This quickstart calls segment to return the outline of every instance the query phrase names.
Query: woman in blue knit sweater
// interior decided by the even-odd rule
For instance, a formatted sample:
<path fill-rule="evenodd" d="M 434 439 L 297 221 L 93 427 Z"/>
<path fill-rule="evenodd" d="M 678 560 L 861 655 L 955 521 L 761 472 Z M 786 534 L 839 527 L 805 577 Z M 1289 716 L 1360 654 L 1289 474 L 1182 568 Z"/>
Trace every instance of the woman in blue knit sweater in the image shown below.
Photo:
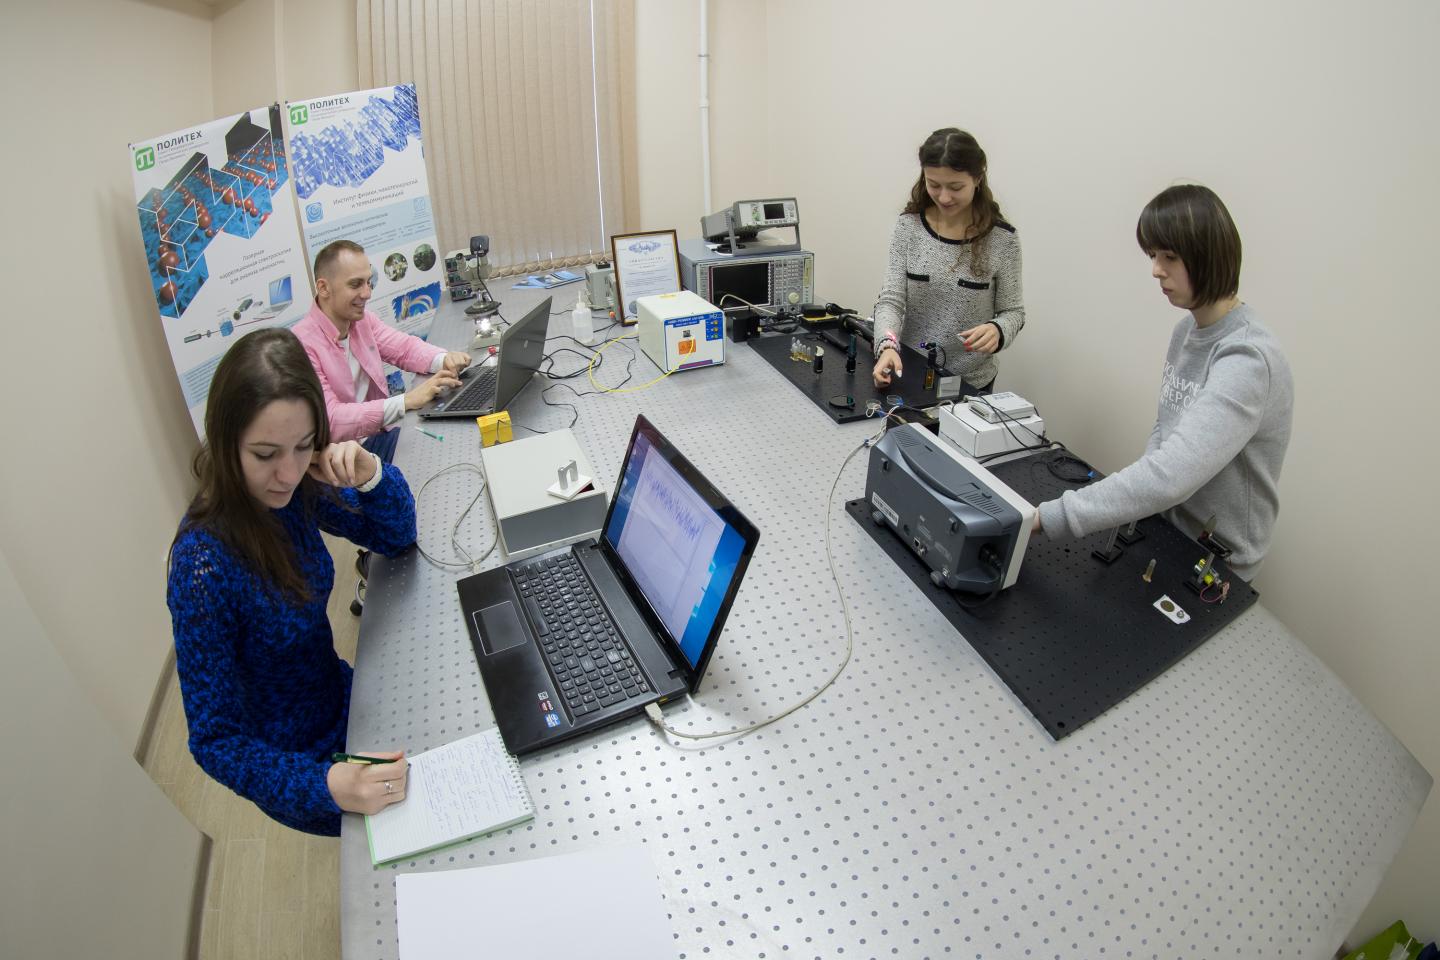
<path fill-rule="evenodd" d="M 387 556 L 396 554 L 416 541 L 414 502 L 403 476 L 352 441 L 330 445 L 323 393 L 302 346 L 288 329 L 268 329 L 248 334 L 233 345 L 216 369 L 206 412 L 206 438 L 193 463 L 200 487 L 172 543 L 167 592 L 192 755 L 209 775 L 255 803 L 273 819 L 302 831 L 338 835 L 341 811 L 373 813 L 405 796 L 406 765 L 400 753 L 366 752 L 398 762 L 370 765 L 331 762 L 331 754 L 345 748 L 352 669 L 336 655 L 325 606 L 335 578 L 331 556 L 320 535 L 322 529 Z"/>

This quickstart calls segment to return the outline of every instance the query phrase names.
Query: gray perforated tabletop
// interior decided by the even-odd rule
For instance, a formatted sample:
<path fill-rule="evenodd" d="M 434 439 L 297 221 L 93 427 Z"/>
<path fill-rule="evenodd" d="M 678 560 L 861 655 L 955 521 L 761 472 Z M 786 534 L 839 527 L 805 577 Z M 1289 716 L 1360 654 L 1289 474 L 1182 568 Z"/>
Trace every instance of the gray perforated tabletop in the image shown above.
<path fill-rule="evenodd" d="M 342 841 L 342 949 L 347 960 L 397 957 L 394 879 L 398 873 L 481 866 L 636 840 L 645 842 L 658 872 L 679 958 L 1330 957 L 1367 903 L 1425 801 L 1432 779 L 1413 757 L 1277 619 L 1259 605 L 1130 698 L 1058 744 L 841 508 L 864 489 L 864 454 L 846 467 L 833 500 L 832 544 L 852 613 L 854 658 L 835 684 L 798 713 L 750 735 L 703 748 L 669 742 L 642 717 L 520 762 L 537 810 L 533 822 L 413 860 L 372 869 L 361 818 L 346 816 Z M 845 627 L 824 554 L 826 500 L 842 462 L 878 424 L 833 425 L 752 351 L 731 346 L 725 367 L 677 374 L 641 391 L 580 398 L 552 389 L 548 398 L 578 405 L 576 432 L 596 472 L 612 486 L 635 413 L 643 412 L 762 529 L 762 538 L 706 678 L 693 701 L 665 708 L 672 724 L 698 733 L 765 719 L 812 692 L 844 657 Z M 395 561 L 373 560 L 352 698 L 349 747 L 422 751 L 494 724 L 453 587 L 463 571 L 438 569 L 413 552 Z M 406 424 L 395 456 L 414 489 L 449 465 L 479 461 L 474 422 L 427 424 L 440 442 Z M 449 530 L 480 488 L 479 473 L 455 470 L 431 482 L 418 504 L 421 545 L 435 557 L 454 560 Z M 510 408 L 516 423 L 542 430 L 569 424 L 570 410 L 542 404 L 539 379 Z M 495 534 L 483 496 L 456 534 L 471 555 L 483 553 Z M 469 324 L 448 304 L 431 338 L 463 348 Z M 597 379 L 611 385 L 623 377 L 627 345 L 609 347 Z M 657 373 L 644 357 L 634 362 L 634 385 Z M 511 317 L 535 296 L 505 291 Z M 570 286 L 556 291 L 556 311 L 574 302 Z M 579 369 L 580 359 L 562 353 L 555 369 Z M 484 924 L 476 922 L 476 956 L 484 956 Z M 507 562 L 497 549 L 483 565 Z"/>

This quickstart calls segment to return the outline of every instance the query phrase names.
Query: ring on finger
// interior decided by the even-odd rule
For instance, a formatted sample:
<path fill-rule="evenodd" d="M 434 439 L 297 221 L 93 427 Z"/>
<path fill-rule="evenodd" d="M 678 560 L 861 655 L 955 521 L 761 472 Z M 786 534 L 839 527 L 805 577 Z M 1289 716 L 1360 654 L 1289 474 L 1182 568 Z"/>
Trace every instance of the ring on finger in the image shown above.
<path fill-rule="evenodd" d="M 394 793 L 394 788 L 393 781 L 389 780 L 385 780 L 384 782 L 387 795 Z"/>

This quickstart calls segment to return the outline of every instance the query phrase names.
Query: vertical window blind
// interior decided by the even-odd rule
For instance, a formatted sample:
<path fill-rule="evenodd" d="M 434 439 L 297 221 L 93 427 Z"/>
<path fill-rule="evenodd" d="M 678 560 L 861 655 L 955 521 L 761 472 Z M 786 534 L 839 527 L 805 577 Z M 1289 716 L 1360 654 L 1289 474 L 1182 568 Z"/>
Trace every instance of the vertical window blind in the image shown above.
<path fill-rule="evenodd" d="M 608 258 L 609 235 L 625 232 L 638 220 L 637 160 L 635 154 L 634 0 L 356 0 L 359 79 L 363 89 L 410 82 L 417 87 L 431 196 L 442 251 L 468 249 L 470 235 L 488 234 L 497 275 L 527 273 Z"/>

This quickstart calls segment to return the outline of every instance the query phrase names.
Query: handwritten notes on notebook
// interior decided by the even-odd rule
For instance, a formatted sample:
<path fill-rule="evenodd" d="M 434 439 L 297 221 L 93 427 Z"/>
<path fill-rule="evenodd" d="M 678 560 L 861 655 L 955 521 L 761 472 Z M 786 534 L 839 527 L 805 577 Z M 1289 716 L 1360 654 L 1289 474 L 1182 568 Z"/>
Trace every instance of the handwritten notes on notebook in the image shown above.
<path fill-rule="evenodd" d="M 535 814 L 516 759 L 506 751 L 497 728 L 493 728 L 411 757 L 406 799 L 366 818 L 372 861 L 376 865 L 432 850 L 524 822 Z"/>

